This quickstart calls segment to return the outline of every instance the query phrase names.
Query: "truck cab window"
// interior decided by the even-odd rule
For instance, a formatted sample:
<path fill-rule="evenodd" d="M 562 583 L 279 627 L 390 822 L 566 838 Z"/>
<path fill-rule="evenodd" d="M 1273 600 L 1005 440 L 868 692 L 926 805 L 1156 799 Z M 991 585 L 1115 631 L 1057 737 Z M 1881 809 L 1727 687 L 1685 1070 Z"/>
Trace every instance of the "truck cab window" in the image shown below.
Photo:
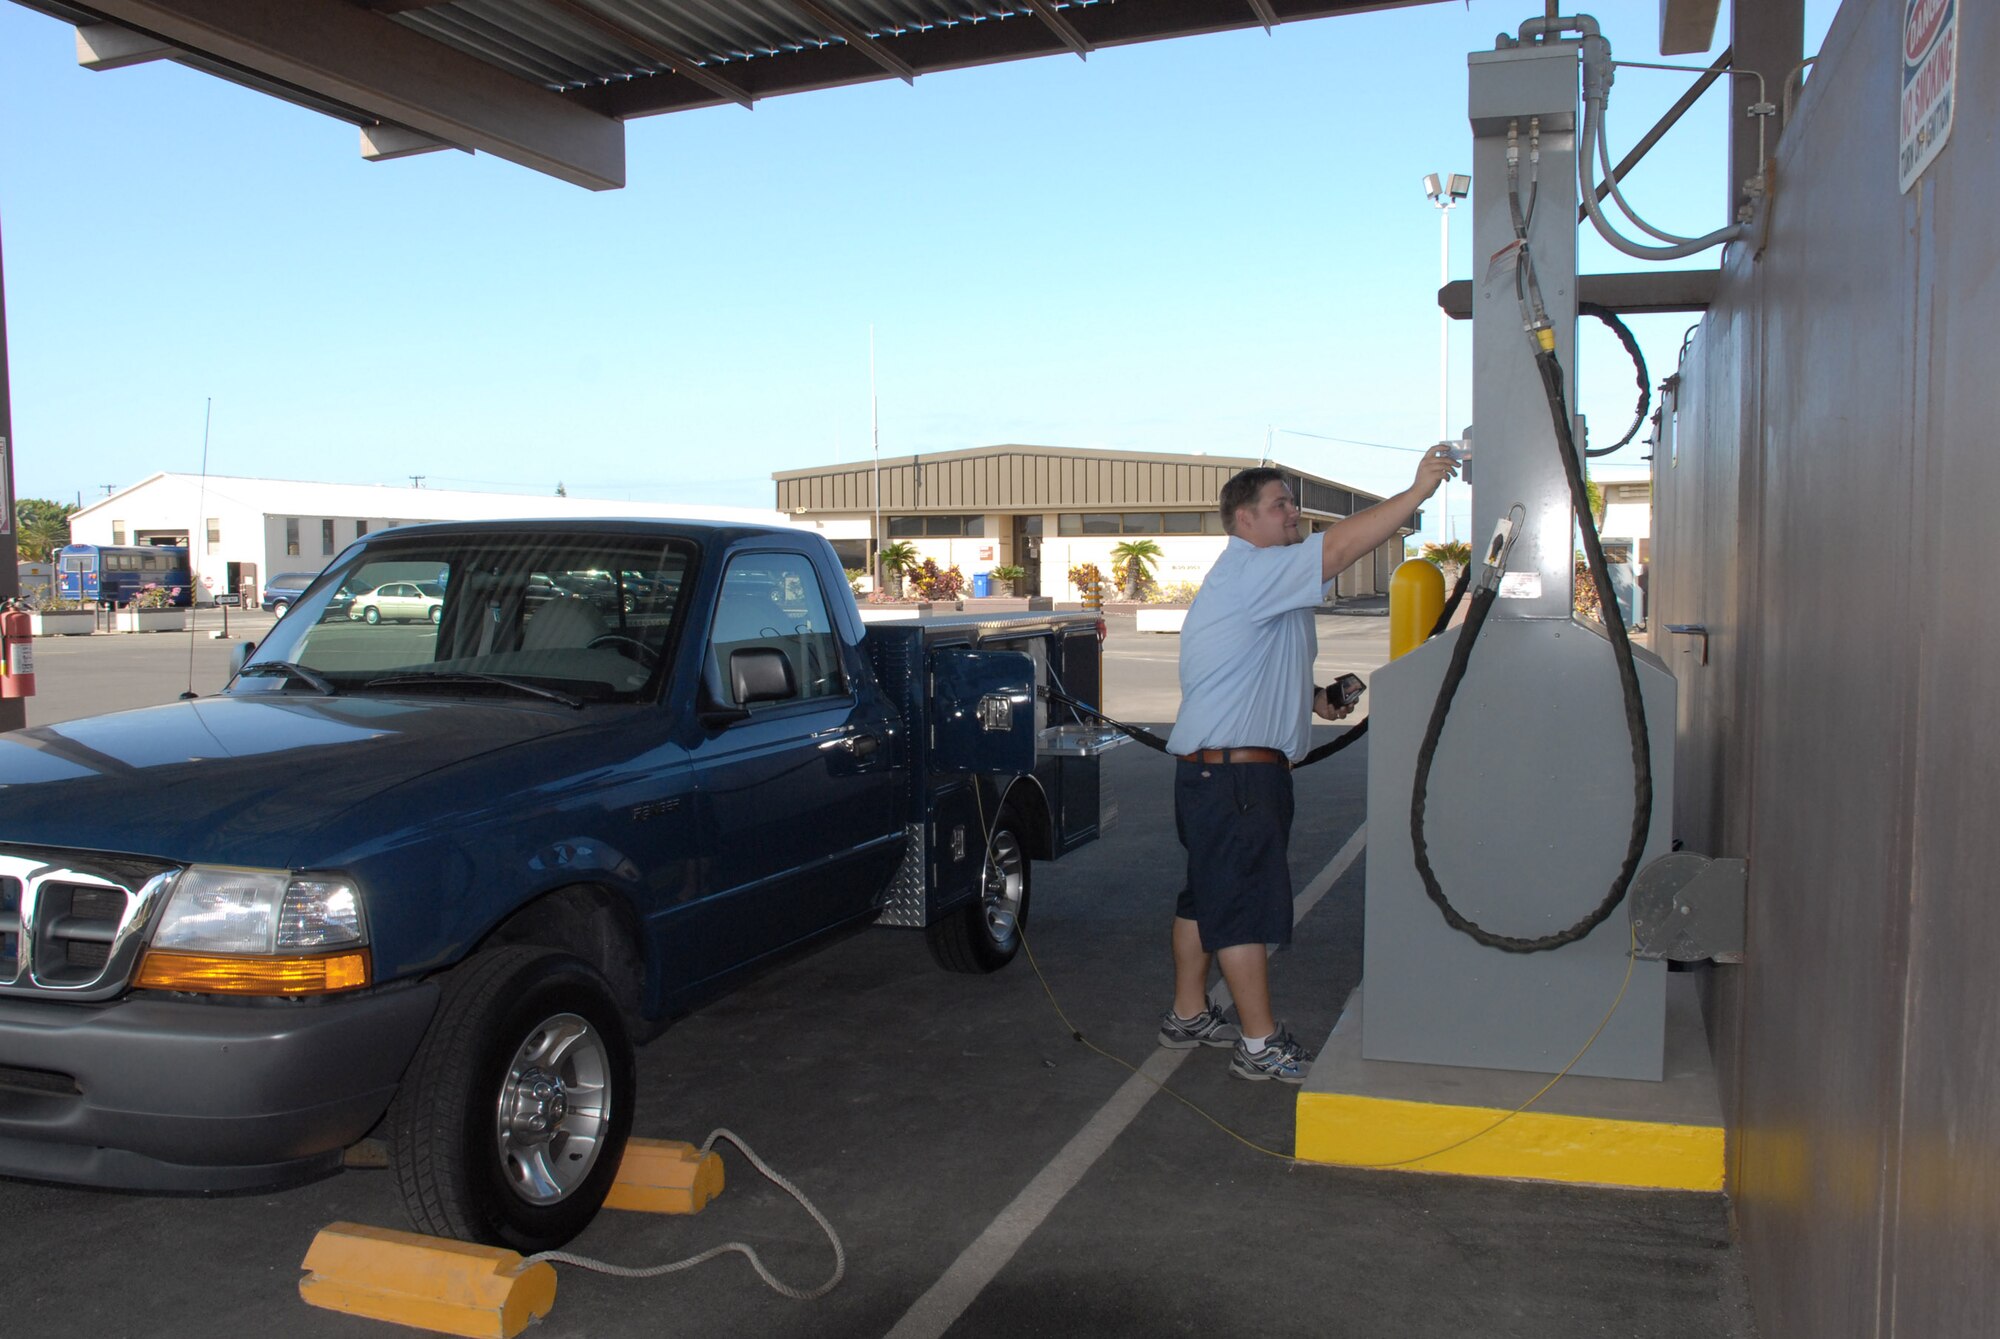
<path fill-rule="evenodd" d="M 797 687 L 796 700 L 835 696 L 847 692 L 839 647 L 816 571 L 805 555 L 789 553 L 752 553 L 735 556 L 726 571 L 711 635 L 710 668 L 718 700 L 735 705 L 729 669 L 729 655 L 740 649 L 771 648 L 785 655 Z"/>

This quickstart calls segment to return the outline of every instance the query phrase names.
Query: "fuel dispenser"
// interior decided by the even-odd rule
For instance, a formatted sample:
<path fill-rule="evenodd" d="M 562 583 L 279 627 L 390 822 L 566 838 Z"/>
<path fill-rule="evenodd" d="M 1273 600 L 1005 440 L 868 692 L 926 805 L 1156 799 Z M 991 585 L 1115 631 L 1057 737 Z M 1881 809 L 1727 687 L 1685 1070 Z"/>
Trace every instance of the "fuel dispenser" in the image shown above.
<path fill-rule="evenodd" d="M 1380 669 L 1373 678 L 1363 979 L 1300 1100 L 1298 1154 L 1315 1161 L 1710 1189 L 1722 1180 L 1722 1131 L 1691 989 L 1640 943 L 1632 896 L 1671 851 L 1675 680 L 1660 658 L 1630 642 L 1608 597 L 1604 628 L 1573 618 L 1577 514 L 1585 515 L 1582 434 L 1569 405 L 1578 305 L 1579 181 L 1603 158 L 1603 106 L 1614 69 L 1609 47 L 1591 18 L 1547 16 L 1469 57 L 1468 113 L 1474 137 L 1473 534 L 1472 604 L 1465 620 Z M 1641 225 L 1665 245 L 1623 245 L 1630 253 L 1666 259 L 1735 238 L 1736 228 L 1688 239 Z M 1586 518 L 1582 538 L 1601 590 L 1609 589 L 1594 530 Z M 1587 212 L 1612 236 L 1591 193 Z"/>

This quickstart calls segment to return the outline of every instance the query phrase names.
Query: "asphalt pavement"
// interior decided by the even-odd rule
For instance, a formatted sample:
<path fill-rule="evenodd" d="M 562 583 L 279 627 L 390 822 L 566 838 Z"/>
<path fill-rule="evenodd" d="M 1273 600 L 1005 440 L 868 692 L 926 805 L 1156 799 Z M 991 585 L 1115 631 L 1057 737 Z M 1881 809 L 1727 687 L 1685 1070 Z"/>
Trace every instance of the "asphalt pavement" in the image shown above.
<path fill-rule="evenodd" d="M 766 1288 L 738 1255 L 644 1282 L 562 1267 L 555 1311 L 530 1333 L 545 1336 L 1077 1336 L 1576 1337 L 1751 1339 L 1754 1333 L 1724 1197 L 1471 1180 L 1290 1163 L 1293 1090 L 1228 1078 L 1227 1051 L 1161 1052 L 1153 1033 L 1172 986 L 1166 939 L 1180 863 L 1170 809 L 1170 763 L 1130 745 L 1104 757 L 1120 821 L 1101 841 L 1034 871 L 1027 957 L 988 978 L 939 971 L 917 932 L 871 929 L 776 970 L 672 1028 L 640 1052 L 641 1105 L 634 1134 L 699 1142 L 718 1127 L 739 1135 L 828 1215 L 846 1247 L 846 1277 L 825 1299 L 794 1302 Z M 335 1219 L 404 1226 L 388 1173 L 353 1171 L 282 1193 L 212 1198 L 136 1196 L 0 1181 L 0 1228 L 10 1279 L 0 1332 L 49 1339 L 130 1335 L 355 1339 L 410 1331 L 305 1307 L 296 1294 L 299 1264 L 316 1230 Z M 1324 1038 L 1360 974 L 1366 743 L 1299 774 L 1294 886 L 1326 886 L 1272 966 L 1277 1010 L 1302 1038 Z M 571 1249 L 633 1267 L 666 1263 L 731 1240 L 753 1244 L 779 1278 L 809 1289 L 833 1270 L 832 1250 L 805 1212 L 725 1145 L 729 1188 L 705 1213 L 679 1219 L 606 1211 Z M 131 635 L 41 643 L 32 723 L 178 697 L 188 682 L 212 692 L 227 672 L 227 642 L 199 636 Z M 1162 725 L 1173 715 L 1176 637 L 1137 633 L 1115 616 L 1107 652 L 1106 707 L 1132 720 Z M 1322 617 L 1320 674 L 1371 670 L 1387 652 L 1385 619 Z M 260 616 L 232 613 L 233 636 Z M 1167 1095 L 1125 1065 L 1166 1081 Z"/>

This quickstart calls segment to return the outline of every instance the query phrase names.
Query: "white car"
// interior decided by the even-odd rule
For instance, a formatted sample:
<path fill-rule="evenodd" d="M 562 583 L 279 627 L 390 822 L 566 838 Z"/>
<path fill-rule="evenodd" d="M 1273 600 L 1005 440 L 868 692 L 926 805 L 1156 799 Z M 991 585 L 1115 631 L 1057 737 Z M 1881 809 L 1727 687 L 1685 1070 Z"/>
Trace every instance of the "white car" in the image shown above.
<path fill-rule="evenodd" d="M 435 588 L 415 582 L 399 581 L 384 584 L 354 597 L 348 609 L 348 618 L 374 624 L 387 620 L 440 622 L 443 599 Z"/>

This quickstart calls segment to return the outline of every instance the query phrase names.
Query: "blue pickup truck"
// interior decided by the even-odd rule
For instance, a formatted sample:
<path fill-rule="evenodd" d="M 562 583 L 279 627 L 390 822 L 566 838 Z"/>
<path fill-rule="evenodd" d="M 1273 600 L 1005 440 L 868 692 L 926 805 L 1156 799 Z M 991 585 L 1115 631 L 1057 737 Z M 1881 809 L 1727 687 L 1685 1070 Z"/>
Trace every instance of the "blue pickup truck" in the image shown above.
<path fill-rule="evenodd" d="M 920 929 L 943 967 L 992 972 L 1014 957 L 1029 908 L 1031 866 L 1095 839 L 1104 816 L 1096 753 L 1110 742 L 1048 699 L 1098 696 L 1103 626 L 1086 614 L 964 615 L 865 626 L 830 545 L 804 530 L 652 521 L 511 521 L 402 527 L 357 540 L 300 597 L 217 696 L 0 735 L 0 1175 L 130 1189 L 240 1190 L 326 1175 L 364 1137 L 383 1138 L 414 1224 L 435 1233 L 538 1251 L 568 1240 L 596 1213 L 616 1173 L 635 1107 L 634 1045 L 760 967 L 869 922 Z M 358 621 L 341 595 L 401 582 L 442 592 L 435 619 Z"/>

